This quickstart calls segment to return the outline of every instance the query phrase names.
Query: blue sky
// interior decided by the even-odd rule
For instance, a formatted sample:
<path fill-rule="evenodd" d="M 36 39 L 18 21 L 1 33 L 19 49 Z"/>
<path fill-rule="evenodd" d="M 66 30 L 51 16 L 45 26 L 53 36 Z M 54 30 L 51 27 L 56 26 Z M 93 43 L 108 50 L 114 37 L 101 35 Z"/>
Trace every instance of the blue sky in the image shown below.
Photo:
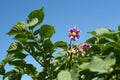
<path fill-rule="evenodd" d="M 45 15 L 45 16 L 44 20 L 42 24 L 49 24 L 55 26 L 56 32 L 56 33 L 52 38 L 53 42 L 60 40 L 66 41 L 69 42 L 69 38 L 67 37 L 69 28 L 70 28 L 76 25 L 77 26 L 78 26 L 81 31 L 81 35 L 79 40 L 74 43 L 82 43 L 92 35 L 86 33 L 100 27 L 107 27 L 111 29 L 115 29 L 116 30 L 118 25 L 120 25 L 120 0 L 1 0 L 0 3 L 0 37 L 1 41 L 0 52 L 1 50 L 0 57 L 0 61 L 5 57 L 7 53 L 6 51 L 8 48 L 10 44 L 10 43 L 14 41 L 11 36 L 6 35 L 6 34 L 16 22 L 21 21 L 26 21 L 27 17 L 27 16 L 32 10 L 39 9 L 43 7 L 44 7 Z M 30 63 L 34 63 L 37 67 L 38 70 L 40 70 L 40 66 L 30 57 L 29 56 L 26 60 Z M 30 80 L 30 78 L 25 76 L 25 77 L 22 78 L 22 80 Z M 8 66 L 7 68 L 9 68 Z"/>

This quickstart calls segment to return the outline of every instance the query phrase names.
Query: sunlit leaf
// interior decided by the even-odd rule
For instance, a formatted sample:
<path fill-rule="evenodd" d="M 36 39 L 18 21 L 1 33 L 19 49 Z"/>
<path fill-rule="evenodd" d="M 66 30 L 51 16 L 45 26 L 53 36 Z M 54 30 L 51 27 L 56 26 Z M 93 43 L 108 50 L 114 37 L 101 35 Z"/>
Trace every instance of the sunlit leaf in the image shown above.
<path fill-rule="evenodd" d="M 23 22 L 19 22 L 15 24 L 12 28 L 7 34 L 10 35 L 12 35 L 25 32 L 27 31 L 27 27 L 25 23 Z"/>
<path fill-rule="evenodd" d="M 58 77 L 57 75 L 58 80 L 72 80 L 70 72 L 66 71 L 61 71 L 58 75 Z"/>
<path fill-rule="evenodd" d="M 111 66 L 115 64 L 116 60 L 113 54 L 114 53 L 109 54 L 105 59 L 105 60 L 102 59 L 96 56 L 94 56 L 91 62 L 90 61 L 89 69 L 94 72 L 107 73 L 108 73 Z"/>
<path fill-rule="evenodd" d="M 104 61 L 100 58 L 96 56 L 95 55 L 90 63 L 89 68 L 89 69 L 94 72 L 107 73 L 108 69 L 107 66 Z"/>
<path fill-rule="evenodd" d="M 4 65 L 8 62 L 13 61 L 15 59 L 14 54 L 9 54 L 3 59 L 1 64 Z"/>
<path fill-rule="evenodd" d="M 80 72 L 81 71 L 84 70 L 89 69 L 89 64 L 91 63 L 87 62 L 82 63 L 79 67 Z"/>
<path fill-rule="evenodd" d="M 97 35 L 101 35 L 105 33 L 109 33 L 111 31 L 107 28 L 99 28 L 95 30 L 95 31 Z"/>
<path fill-rule="evenodd" d="M 38 22 L 38 18 L 33 18 L 27 25 L 28 27 L 35 26 Z"/>
<path fill-rule="evenodd" d="M 8 50 L 7 51 L 9 52 L 18 51 L 18 52 L 23 50 L 22 45 L 21 44 L 17 42 L 13 42 L 10 46 Z"/>
<path fill-rule="evenodd" d="M 116 60 L 113 52 L 112 52 L 105 58 L 105 62 L 108 67 L 109 67 L 115 64 Z"/>
<path fill-rule="evenodd" d="M 71 74 L 71 76 L 72 80 L 79 80 L 78 76 L 79 78 L 79 72 L 77 67 L 75 66 L 74 65 L 70 72 Z"/>
<path fill-rule="evenodd" d="M 44 11 L 42 7 L 41 9 L 35 10 L 31 12 L 28 16 L 28 17 L 27 21 L 31 29 L 32 28 L 33 28 L 42 22 L 44 18 Z"/>

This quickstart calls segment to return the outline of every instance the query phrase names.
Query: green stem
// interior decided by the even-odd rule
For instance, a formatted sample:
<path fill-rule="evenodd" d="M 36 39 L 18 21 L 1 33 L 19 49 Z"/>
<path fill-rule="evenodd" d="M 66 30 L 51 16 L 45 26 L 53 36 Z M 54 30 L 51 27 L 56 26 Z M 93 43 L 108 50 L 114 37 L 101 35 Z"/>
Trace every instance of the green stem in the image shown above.
<path fill-rule="evenodd" d="M 46 54 L 45 53 L 41 53 L 43 54 L 43 58 L 44 62 L 42 65 L 39 60 L 38 62 L 36 59 L 37 58 L 33 56 L 36 61 L 45 68 L 46 66 L 49 76 L 50 76 L 50 80 L 54 79 L 53 78 L 52 69 L 51 71 L 51 66 L 48 65 L 46 59 L 45 60 Z M 37 44 L 39 50 L 41 50 L 41 48 L 38 41 L 37 40 L 33 33 L 32 34 L 34 38 L 34 40 Z"/>
<path fill-rule="evenodd" d="M 47 66 L 49 77 L 50 75 L 50 80 L 53 80 L 53 74 L 51 68 L 51 66 Z"/>
<path fill-rule="evenodd" d="M 70 64 L 69 68 L 69 72 L 71 70 L 72 66 L 72 52 L 71 50 L 70 61 L 69 66 Z M 69 49 L 72 50 L 72 40 L 70 40 Z"/>
<path fill-rule="evenodd" d="M 69 49 L 71 50 L 72 46 L 72 40 L 71 38 L 69 45 Z"/>
<path fill-rule="evenodd" d="M 33 55 L 31 55 L 33 54 L 28 51 L 29 50 L 23 49 L 30 54 L 41 66 L 45 66 Z"/>
<path fill-rule="evenodd" d="M 33 33 L 33 30 L 30 30 L 31 33 L 33 37 L 35 42 L 36 42 L 38 48 L 41 52 L 41 46 L 40 48 L 39 43 Z M 41 63 L 39 59 L 38 59 L 33 55 L 32 54 L 32 53 L 28 51 L 26 50 L 29 54 L 30 53 L 30 54 L 40 65 L 44 67 L 44 63 L 43 65 L 42 62 Z"/>
<path fill-rule="evenodd" d="M 30 30 L 31 36 L 32 34 L 33 39 L 37 45 L 37 49 L 40 51 L 42 51 L 41 55 L 42 54 L 44 55 L 42 56 L 43 58 L 42 57 L 43 61 L 39 61 L 41 60 L 38 58 L 35 57 L 37 56 L 32 55 L 32 52 L 27 51 L 39 64 L 43 67 L 47 69 L 49 77 L 50 80 L 54 79 L 53 78 L 53 72 L 51 68 L 52 67 L 48 65 L 50 64 L 46 64 L 48 63 L 46 59 L 46 55 L 42 49 L 41 50 L 40 43 L 37 39 L 33 33 L 33 30 Z"/>

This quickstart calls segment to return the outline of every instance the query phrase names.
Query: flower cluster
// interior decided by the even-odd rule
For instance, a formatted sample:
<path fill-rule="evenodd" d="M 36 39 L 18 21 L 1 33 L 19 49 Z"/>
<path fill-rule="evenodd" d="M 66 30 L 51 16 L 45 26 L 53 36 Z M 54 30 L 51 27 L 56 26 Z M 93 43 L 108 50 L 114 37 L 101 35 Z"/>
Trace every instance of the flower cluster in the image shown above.
<path fill-rule="evenodd" d="M 79 44 L 80 45 L 76 45 L 72 46 L 68 51 L 67 49 L 67 54 L 66 52 L 67 56 L 70 56 L 72 54 L 82 56 L 84 55 L 81 53 L 88 51 L 89 47 L 90 49 L 90 44 L 86 43 L 85 43 L 81 45 Z"/>

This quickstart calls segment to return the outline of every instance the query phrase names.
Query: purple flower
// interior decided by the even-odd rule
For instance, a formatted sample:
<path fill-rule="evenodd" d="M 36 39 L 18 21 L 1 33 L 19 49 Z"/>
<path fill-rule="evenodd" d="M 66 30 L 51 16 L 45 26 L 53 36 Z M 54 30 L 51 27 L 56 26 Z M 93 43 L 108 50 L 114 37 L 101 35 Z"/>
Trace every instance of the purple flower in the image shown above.
<path fill-rule="evenodd" d="M 75 26 L 69 30 L 69 35 L 68 36 L 72 39 L 70 40 L 77 41 L 75 40 L 79 39 L 80 35 L 80 30 Z"/>

